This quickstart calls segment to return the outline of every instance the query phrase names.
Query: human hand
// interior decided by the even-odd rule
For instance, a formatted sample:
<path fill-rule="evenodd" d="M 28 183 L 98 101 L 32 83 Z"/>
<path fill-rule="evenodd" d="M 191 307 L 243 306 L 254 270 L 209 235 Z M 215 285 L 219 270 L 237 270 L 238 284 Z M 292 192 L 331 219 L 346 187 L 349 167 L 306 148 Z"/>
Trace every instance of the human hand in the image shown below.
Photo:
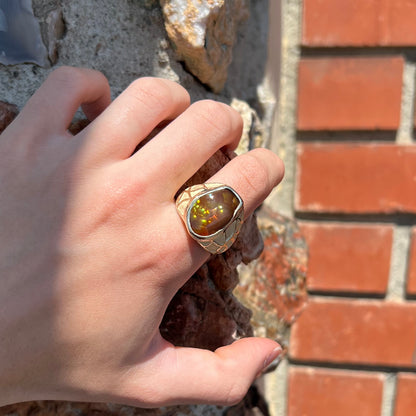
<path fill-rule="evenodd" d="M 214 152 L 223 147 L 234 148 L 239 141 L 242 125 L 240 116 L 228 106 L 210 101 L 203 101 L 190 105 L 189 95 L 182 87 L 170 81 L 146 78 L 135 81 L 111 104 L 109 86 L 104 76 L 96 71 L 63 67 L 54 71 L 0 138 L 0 378 L 1 404 L 40 399 L 112 402 L 144 407 L 191 403 L 233 404 L 241 399 L 258 373 L 280 353 L 280 347 L 272 340 L 256 338 L 243 339 L 214 351 L 175 347 L 160 337 L 159 326 L 168 304 L 176 292 L 208 258 L 208 253 L 190 238 L 175 208 L 174 197 L 178 190 Z M 283 163 L 272 153 L 264 149 L 257 149 L 231 161 L 209 181 L 231 185 L 244 200 L 246 213 L 250 214 L 264 199 L 283 176 Z M 75 137 L 66 130 L 80 104 L 91 124 Z M 132 152 L 163 121 L 172 121 L 137 152 Z"/>

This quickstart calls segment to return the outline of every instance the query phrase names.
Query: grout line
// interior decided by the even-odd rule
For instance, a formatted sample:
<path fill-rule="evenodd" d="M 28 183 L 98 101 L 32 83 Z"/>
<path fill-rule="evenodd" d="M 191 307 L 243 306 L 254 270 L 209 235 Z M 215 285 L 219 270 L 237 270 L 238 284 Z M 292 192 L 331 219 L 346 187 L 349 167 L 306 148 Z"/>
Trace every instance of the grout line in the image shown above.
<path fill-rule="evenodd" d="M 416 63 L 406 61 L 404 67 L 403 76 L 402 97 L 401 101 L 400 124 L 396 137 L 396 144 L 411 144 L 413 141 L 414 119 L 414 107 L 415 85 L 416 67 Z"/>
<path fill-rule="evenodd" d="M 343 362 L 316 361 L 310 360 L 299 360 L 289 357 L 288 361 L 291 367 L 308 367 L 321 369 L 353 371 L 375 373 L 383 373 L 391 375 L 397 374 L 398 372 L 403 373 L 416 374 L 416 367 L 406 366 L 391 366 L 379 364 L 366 364 Z"/>
<path fill-rule="evenodd" d="M 405 300 L 406 294 L 406 278 L 407 266 L 410 243 L 410 226 L 404 226 L 396 225 L 393 234 L 393 240 L 390 264 L 390 270 L 388 288 L 387 286 L 386 300 L 395 301 L 401 301 Z"/>
<path fill-rule="evenodd" d="M 381 416 L 394 416 L 394 401 L 396 393 L 397 378 L 397 374 L 387 374 L 384 381 L 383 394 L 382 399 L 382 403 Z"/>
<path fill-rule="evenodd" d="M 373 46 L 362 45 L 348 46 L 341 46 L 337 45 L 327 46 L 307 46 L 303 45 L 301 51 L 303 56 L 308 58 L 321 57 L 352 57 L 357 58 L 364 57 L 362 58 L 375 57 L 392 57 L 400 55 L 404 55 L 414 62 L 416 59 L 416 48 L 413 46 L 389 46 L 385 45 Z"/>
<path fill-rule="evenodd" d="M 356 301 L 358 303 L 369 302 L 378 303 L 382 301 L 389 300 L 398 300 L 397 296 L 394 298 L 380 297 L 382 298 L 377 297 L 363 296 L 354 296 L 355 294 L 350 295 L 329 293 L 320 294 L 312 293 L 308 292 L 308 300 L 325 301 L 332 301 L 337 302 L 341 301 L 352 302 Z M 410 300 L 406 299 L 406 302 L 415 304 L 416 302 L 410 298 Z"/>
<path fill-rule="evenodd" d="M 413 226 L 416 222 L 416 215 L 412 213 L 406 213 L 366 214 L 333 213 L 304 211 L 296 211 L 296 217 L 298 221 L 309 222 L 309 221 L 318 222 L 324 222 L 328 223 L 339 222 L 345 223 L 346 225 L 351 224 L 360 225 L 358 224 L 371 225 L 390 224 L 394 223 L 400 226 Z"/>

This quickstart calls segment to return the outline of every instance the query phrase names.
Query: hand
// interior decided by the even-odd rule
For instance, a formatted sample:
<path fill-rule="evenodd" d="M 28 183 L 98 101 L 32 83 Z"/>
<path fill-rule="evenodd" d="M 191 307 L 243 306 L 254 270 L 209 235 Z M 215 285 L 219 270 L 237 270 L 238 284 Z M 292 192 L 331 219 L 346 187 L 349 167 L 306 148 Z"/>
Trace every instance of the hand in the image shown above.
<path fill-rule="evenodd" d="M 242 123 L 240 116 L 228 106 L 211 101 L 203 101 L 190 105 L 189 95 L 182 87 L 168 80 L 145 78 L 135 81 L 111 104 L 108 83 L 104 76 L 96 71 L 63 67 L 53 72 L 0 138 L 0 392 L 0 404 L 41 399 L 114 402 L 143 407 L 156 407 L 169 404 L 202 403 L 231 404 L 241 399 L 258 373 L 280 353 L 280 347 L 273 340 L 254 338 L 244 339 L 214 351 L 175 347 L 161 337 L 158 328 L 168 304 L 175 293 L 208 258 L 208 254 L 188 235 L 175 207 L 174 195 L 183 184 L 219 148 L 236 146 L 241 135 Z M 283 164 L 272 152 L 258 149 L 234 159 L 210 180 L 232 186 L 242 197 L 248 214 L 258 206 L 283 176 Z M 80 104 L 92 123 L 75 137 L 70 134 L 67 128 Z M 162 121 L 172 121 L 134 155 L 135 147 Z"/>

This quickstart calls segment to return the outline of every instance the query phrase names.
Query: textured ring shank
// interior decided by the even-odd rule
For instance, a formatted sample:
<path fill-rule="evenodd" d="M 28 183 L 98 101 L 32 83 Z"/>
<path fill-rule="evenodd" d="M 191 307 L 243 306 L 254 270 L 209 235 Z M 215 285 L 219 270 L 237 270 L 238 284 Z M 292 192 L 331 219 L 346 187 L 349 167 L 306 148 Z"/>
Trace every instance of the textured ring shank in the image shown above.
<path fill-rule="evenodd" d="M 225 252 L 234 242 L 238 235 L 243 221 L 244 215 L 243 202 L 237 192 L 230 187 L 226 185 L 215 183 L 204 183 L 206 184 L 194 185 L 185 189 L 178 197 L 176 201 L 176 207 L 179 214 L 184 222 L 188 232 L 192 238 L 198 242 L 204 249 L 213 254 L 219 254 Z M 190 222 L 190 211 L 195 201 L 205 195 L 213 191 L 220 191 L 225 190 L 231 191 L 238 201 L 238 205 L 235 210 L 231 219 L 226 225 L 214 233 L 209 235 L 198 235 L 192 228 Z"/>

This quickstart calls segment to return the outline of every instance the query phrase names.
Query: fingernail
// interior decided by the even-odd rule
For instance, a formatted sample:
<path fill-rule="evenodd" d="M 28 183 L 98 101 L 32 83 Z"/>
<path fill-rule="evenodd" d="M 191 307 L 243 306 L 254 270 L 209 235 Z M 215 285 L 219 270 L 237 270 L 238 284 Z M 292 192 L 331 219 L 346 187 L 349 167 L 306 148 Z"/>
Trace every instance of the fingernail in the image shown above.
<path fill-rule="evenodd" d="M 275 368 L 280 362 L 281 361 L 282 349 L 279 345 L 271 352 L 265 360 L 264 363 L 262 373 L 266 372 L 267 370 L 271 368 Z"/>

